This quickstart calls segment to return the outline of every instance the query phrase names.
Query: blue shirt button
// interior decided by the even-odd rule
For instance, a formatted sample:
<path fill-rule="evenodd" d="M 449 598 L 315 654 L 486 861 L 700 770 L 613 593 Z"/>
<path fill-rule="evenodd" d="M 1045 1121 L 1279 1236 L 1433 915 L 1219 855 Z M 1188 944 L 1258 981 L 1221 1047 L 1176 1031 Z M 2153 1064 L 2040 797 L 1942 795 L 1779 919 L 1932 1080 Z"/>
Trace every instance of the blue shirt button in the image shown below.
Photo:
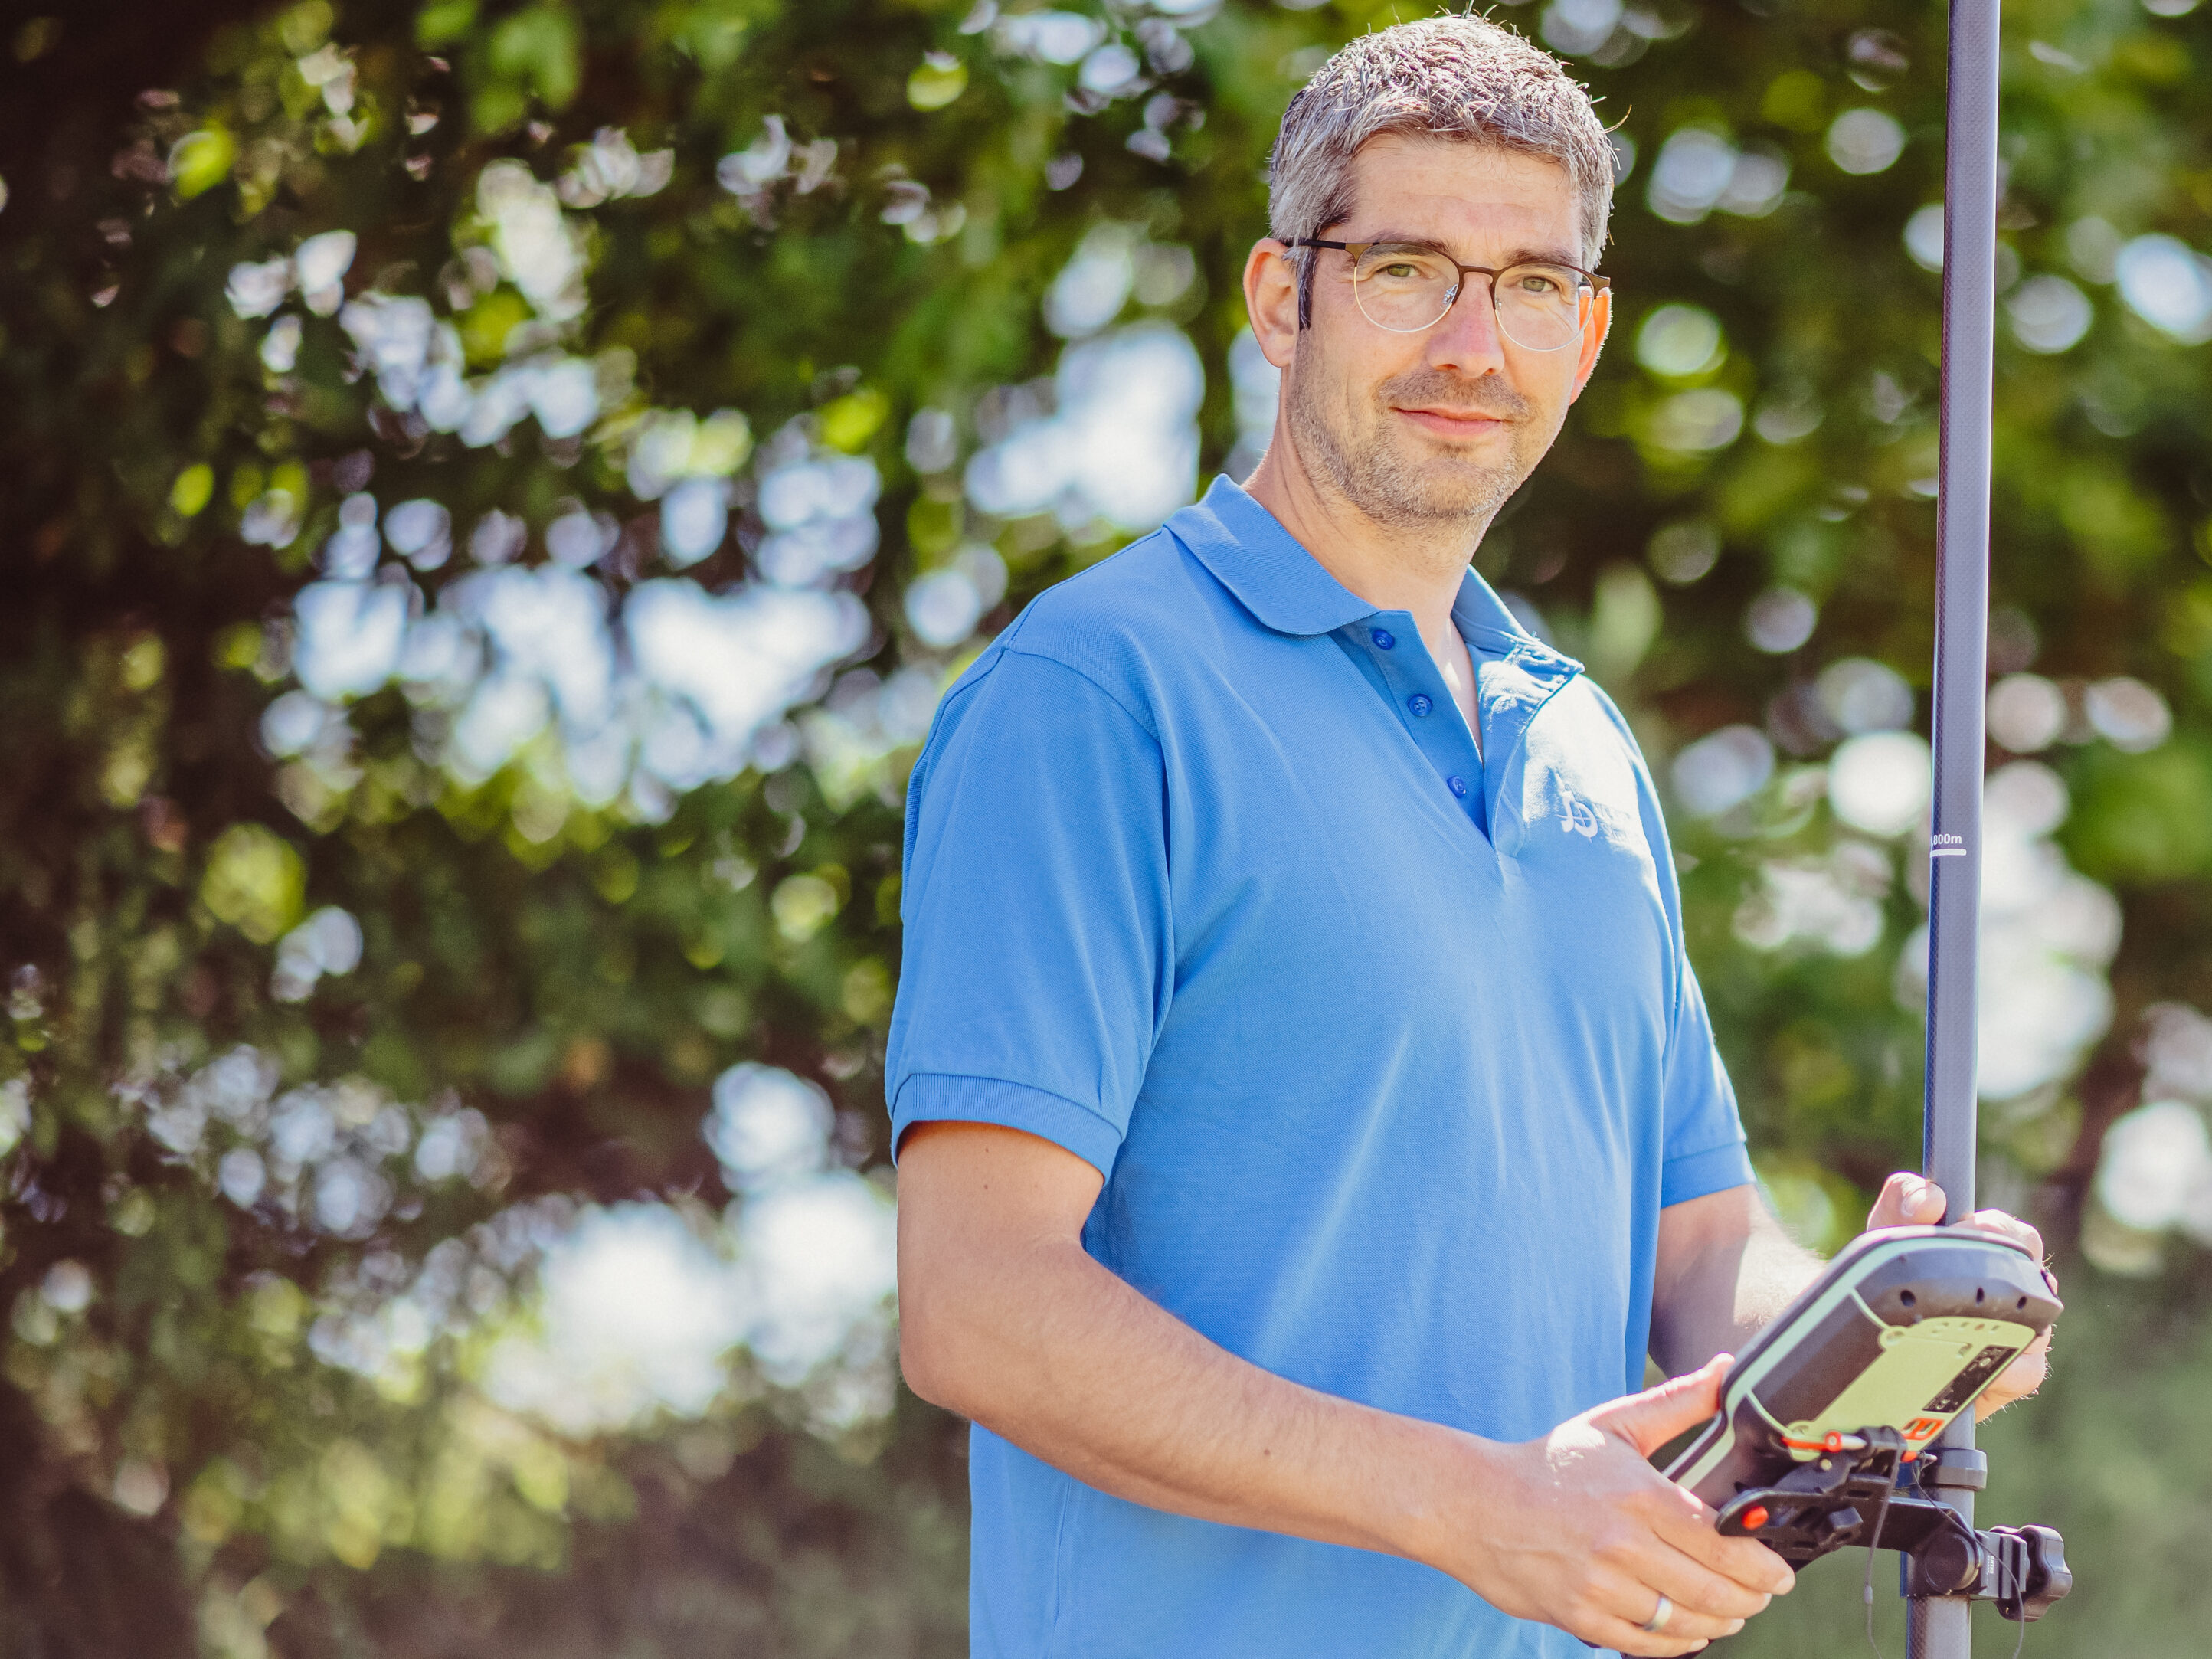
<path fill-rule="evenodd" d="M 1448 786 L 1455 797 L 1465 798 L 1468 792 L 1468 786 L 1462 777 L 1453 775 L 1447 779 Z"/>
<path fill-rule="evenodd" d="M 1425 695 L 1416 694 L 1408 700 L 1408 707 L 1416 717 L 1425 717 L 1430 714 L 1433 706 L 1431 700 Z"/>
<path fill-rule="evenodd" d="M 1370 629 L 1370 639 L 1377 648 L 1387 651 L 1394 648 L 1395 642 L 1395 635 L 1387 630 L 1380 629 Z"/>

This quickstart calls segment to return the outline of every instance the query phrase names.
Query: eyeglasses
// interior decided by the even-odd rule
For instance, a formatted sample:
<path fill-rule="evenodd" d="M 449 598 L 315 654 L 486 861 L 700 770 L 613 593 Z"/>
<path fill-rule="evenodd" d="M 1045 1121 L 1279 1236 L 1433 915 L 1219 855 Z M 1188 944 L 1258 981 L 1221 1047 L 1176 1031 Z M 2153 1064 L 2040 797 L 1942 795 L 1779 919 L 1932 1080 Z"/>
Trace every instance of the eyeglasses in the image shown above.
<path fill-rule="evenodd" d="M 1417 332 L 1435 325 L 1451 310 L 1467 275 L 1489 278 L 1494 312 L 1504 337 L 1526 349 L 1546 352 L 1562 349 L 1580 337 L 1596 295 L 1610 288 L 1610 279 L 1569 264 L 1546 261 L 1522 262 L 1502 270 L 1461 264 L 1432 244 L 1403 242 L 1348 242 L 1299 237 L 1291 246 L 1344 251 L 1352 261 L 1354 293 L 1358 307 L 1372 324 L 1392 332 Z"/>

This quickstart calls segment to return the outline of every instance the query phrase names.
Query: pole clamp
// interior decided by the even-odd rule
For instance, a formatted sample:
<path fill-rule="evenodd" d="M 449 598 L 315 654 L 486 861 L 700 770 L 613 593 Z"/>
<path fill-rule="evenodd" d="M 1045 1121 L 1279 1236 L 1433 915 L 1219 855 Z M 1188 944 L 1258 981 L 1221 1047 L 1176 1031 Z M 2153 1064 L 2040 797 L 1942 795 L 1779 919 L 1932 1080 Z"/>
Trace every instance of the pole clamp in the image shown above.
<path fill-rule="evenodd" d="M 1716 1526 L 1722 1536 L 1753 1536 L 1795 1567 L 1843 1547 L 1873 1547 L 1894 1550 L 1905 1558 L 1904 1591 L 1910 1598 L 1994 1601 L 2007 1620 L 2032 1622 L 2070 1590 L 2073 1582 L 2058 1533 L 2039 1525 L 1976 1531 L 1940 1492 L 1923 1494 L 1913 1486 L 1978 1490 L 1986 1480 L 1986 1458 L 1974 1448 L 1947 1447 L 1921 1452 L 1911 1465 L 1902 1463 L 1907 1443 L 1893 1426 L 1872 1426 L 1836 1438 L 1844 1443 L 1790 1470 L 1770 1486 L 1742 1489 L 1717 1511 Z"/>
<path fill-rule="evenodd" d="M 1924 1489 L 1935 1490 L 1946 1488 L 1979 1492 L 1987 1486 L 1988 1462 L 1985 1454 L 1977 1449 L 1944 1446 L 1924 1450 L 1916 1461 L 1917 1465 L 1917 1484 Z"/>

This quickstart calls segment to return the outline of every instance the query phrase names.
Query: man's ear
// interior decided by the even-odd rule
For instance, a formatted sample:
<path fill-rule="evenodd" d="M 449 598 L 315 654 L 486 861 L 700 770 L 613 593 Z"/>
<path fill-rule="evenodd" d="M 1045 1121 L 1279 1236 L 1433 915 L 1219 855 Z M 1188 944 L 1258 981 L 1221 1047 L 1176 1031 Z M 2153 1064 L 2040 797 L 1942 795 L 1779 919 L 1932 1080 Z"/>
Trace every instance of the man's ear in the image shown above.
<path fill-rule="evenodd" d="M 1611 322 L 1610 289 L 1603 289 L 1594 295 L 1590 315 L 1585 321 L 1571 402 L 1578 398 L 1588 384 L 1608 334 Z"/>
<path fill-rule="evenodd" d="M 1255 338 L 1267 361 L 1278 369 L 1288 369 L 1295 353 L 1297 337 L 1298 270 L 1291 249 L 1283 242 L 1269 237 L 1254 244 L 1243 271 L 1243 289 L 1249 321 Z"/>

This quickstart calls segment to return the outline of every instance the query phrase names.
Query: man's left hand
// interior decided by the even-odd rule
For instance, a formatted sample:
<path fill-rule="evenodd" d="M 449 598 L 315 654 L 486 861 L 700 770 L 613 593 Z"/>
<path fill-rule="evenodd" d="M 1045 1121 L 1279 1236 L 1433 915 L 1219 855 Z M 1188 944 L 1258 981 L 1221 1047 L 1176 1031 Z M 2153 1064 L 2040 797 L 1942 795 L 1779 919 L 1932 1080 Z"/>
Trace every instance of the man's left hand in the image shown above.
<path fill-rule="evenodd" d="M 1942 1188 L 1923 1177 L 1905 1171 L 1890 1176 L 1868 1216 L 1868 1230 L 1896 1226 L 1940 1224 L 1948 1205 Z M 2051 1333 L 2047 1330 L 2016 1358 L 1978 1398 L 1975 1409 L 1978 1421 L 2039 1389 L 2047 1374 Z M 2002 1211 L 1989 1209 L 1976 1212 L 1966 1224 L 2022 1244 L 2037 1261 L 2055 1297 L 2058 1287 L 2045 1260 L 2044 1243 L 2035 1227 Z"/>

